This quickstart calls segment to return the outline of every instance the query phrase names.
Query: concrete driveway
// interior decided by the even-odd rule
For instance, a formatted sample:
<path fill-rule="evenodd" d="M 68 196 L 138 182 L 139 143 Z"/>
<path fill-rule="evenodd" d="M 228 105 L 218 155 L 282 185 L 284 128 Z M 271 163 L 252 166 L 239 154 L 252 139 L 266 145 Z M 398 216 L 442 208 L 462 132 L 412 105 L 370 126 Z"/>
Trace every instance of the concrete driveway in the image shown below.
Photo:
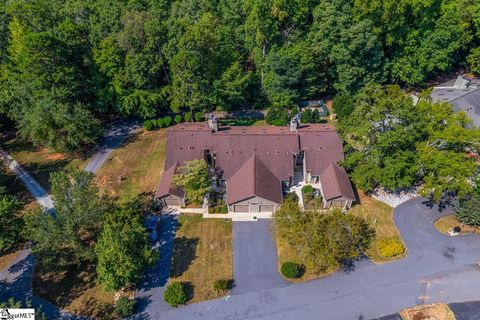
<path fill-rule="evenodd" d="M 233 222 L 233 269 L 235 286 L 231 294 L 239 294 L 248 292 L 252 292 L 274 288 L 287 286 L 289 283 L 282 278 L 278 272 L 277 263 L 278 258 L 276 245 L 270 230 L 270 220 L 260 220 L 253 222 Z"/>
<path fill-rule="evenodd" d="M 449 303 L 476 300 L 480 295 L 480 269 L 474 264 L 480 257 L 480 235 L 474 234 L 456 237 L 444 236 L 434 229 L 433 222 L 440 217 L 448 213 L 430 209 L 421 204 L 422 199 L 414 199 L 397 207 L 394 212 L 394 220 L 407 246 L 407 257 L 394 262 L 378 265 L 371 263 L 363 263 L 355 271 L 348 273 L 338 272 L 333 275 L 313 281 L 287 286 L 278 286 L 269 289 L 233 295 L 230 299 L 220 299 L 189 305 L 162 313 L 162 319 L 206 319 L 210 320 L 231 319 L 276 319 L 283 320 L 292 319 L 343 320 L 379 318 L 385 315 L 394 314 L 407 307 L 424 303 L 444 302 Z M 242 285 L 240 277 L 239 289 L 241 293 Z M 267 256 L 256 258 L 262 260 Z M 256 280 L 261 281 L 260 275 Z"/>

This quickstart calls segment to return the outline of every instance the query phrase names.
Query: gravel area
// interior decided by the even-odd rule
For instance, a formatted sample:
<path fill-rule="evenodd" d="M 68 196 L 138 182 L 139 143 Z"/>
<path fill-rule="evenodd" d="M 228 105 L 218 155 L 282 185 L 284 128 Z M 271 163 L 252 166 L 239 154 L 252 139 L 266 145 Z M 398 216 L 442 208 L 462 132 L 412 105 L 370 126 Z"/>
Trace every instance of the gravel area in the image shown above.
<path fill-rule="evenodd" d="M 405 202 L 418 196 L 418 188 L 413 188 L 396 192 L 391 192 L 386 190 L 382 188 L 379 188 L 372 193 L 372 197 L 376 199 L 389 205 L 394 208 Z"/>

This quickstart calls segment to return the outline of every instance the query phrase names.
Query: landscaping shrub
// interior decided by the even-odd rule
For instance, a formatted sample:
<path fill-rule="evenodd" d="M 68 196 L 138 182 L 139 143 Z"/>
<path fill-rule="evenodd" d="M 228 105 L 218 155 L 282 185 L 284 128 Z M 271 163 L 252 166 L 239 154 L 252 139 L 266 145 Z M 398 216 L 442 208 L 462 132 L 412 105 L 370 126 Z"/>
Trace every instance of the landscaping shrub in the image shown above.
<path fill-rule="evenodd" d="M 221 213 L 221 206 L 216 206 L 215 209 L 215 213 Z"/>
<path fill-rule="evenodd" d="M 313 199 L 314 197 L 314 193 L 315 189 L 310 185 L 306 185 L 302 187 L 301 191 L 305 201 L 308 201 Z"/>
<path fill-rule="evenodd" d="M 172 123 L 172 118 L 169 116 L 165 116 L 163 119 L 165 127 L 169 127 Z"/>
<path fill-rule="evenodd" d="M 143 126 L 145 130 L 149 131 L 153 129 L 153 125 L 151 120 L 146 120 L 143 122 Z"/>
<path fill-rule="evenodd" d="M 128 297 L 123 296 L 119 298 L 115 304 L 115 306 L 114 310 L 116 315 L 122 318 L 125 318 L 130 316 L 133 315 L 136 303 L 136 301 L 137 300 L 128 298 Z"/>
<path fill-rule="evenodd" d="M 294 192 L 290 192 L 285 196 L 284 201 L 289 201 L 287 202 L 293 201 L 291 202 L 297 203 L 299 200 L 298 195 Z"/>
<path fill-rule="evenodd" d="M 229 282 L 231 281 L 223 279 L 220 279 L 215 281 L 213 286 L 215 291 L 220 292 L 226 292 L 228 289 L 229 291 Z"/>
<path fill-rule="evenodd" d="M 181 115 L 176 115 L 174 119 L 177 124 L 182 122 L 183 119 Z"/>
<path fill-rule="evenodd" d="M 281 267 L 281 274 L 287 278 L 298 278 L 302 276 L 302 269 L 303 269 L 301 265 L 293 262 L 284 262 Z"/>
<path fill-rule="evenodd" d="M 275 119 L 271 121 L 271 124 L 275 126 L 284 126 L 286 125 L 286 121 L 282 119 Z"/>
<path fill-rule="evenodd" d="M 221 213 L 225 214 L 228 213 L 228 207 L 225 205 L 224 205 L 220 207 L 221 209 Z"/>
<path fill-rule="evenodd" d="M 391 239 L 385 239 L 379 240 L 377 244 L 377 248 L 379 255 L 385 258 L 394 257 L 402 254 L 405 252 L 405 248 L 401 241 L 398 241 L 400 240 L 393 238 L 389 238 Z"/>
<path fill-rule="evenodd" d="M 164 301 L 170 305 L 174 307 L 176 307 L 181 304 L 184 304 L 187 300 L 187 295 L 183 284 L 178 282 L 174 282 L 170 284 L 169 284 L 167 288 L 164 293 Z"/>
<path fill-rule="evenodd" d="M 215 213 L 215 208 L 210 206 L 208 209 L 208 212 L 211 214 Z"/>
<path fill-rule="evenodd" d="M 194 115 L 195 122 L 199 122 L 202 121 L 203 117 L 203 114 L 200 112 L 196 112 Z"/>
<path fill-rule="evenodd" d="M 191 122 L 192 117 L 190 112 L 187 112 L 184 116 L 185 123 L 186 122 Z"/>
<path fill-rule="evenodd" d="M 165 126 L 164 121 L 164 119 L 163 118 L 159 118 L 158 120 L 157 118 L 157 127 L 159 128 L 163 128 Z"/>

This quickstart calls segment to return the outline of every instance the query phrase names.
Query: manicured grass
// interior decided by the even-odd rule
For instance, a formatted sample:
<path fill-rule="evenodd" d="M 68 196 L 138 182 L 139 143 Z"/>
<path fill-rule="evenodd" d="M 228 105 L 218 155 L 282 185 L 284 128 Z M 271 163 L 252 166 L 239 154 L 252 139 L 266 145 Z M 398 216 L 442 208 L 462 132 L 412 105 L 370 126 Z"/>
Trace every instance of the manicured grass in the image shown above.
<path fill-rule="evenodd" d="M 33 146 L 33 144 L 16 137 L 11 139 L 3 141 L 0 141 L 0 147 L 16 160 L 33 178 L 37 180 L 40 185 L 48 191 L 50 190 L 50 186 L 49 179 L 50 173 L 61 170 L 69 166 L 74 166 L 82 169 L 86 166 L 87 159 L 78 154 L 74 155 L 68 155 L 60 153 L 52 153 L 46 148 Z"/>
<path fill-rule="evenodd" d="M 402 319 L 407 320 L 425 320 L 429 319 L 444 320 L 454 320 L 456 319 L 453 313 L 450 309 L 446 304 L 437 303 L 437 304 L 420 305 L 410 308 L 405 309 L 400 312 Z"/>
<path fill-rule="evenodd" d="M 304 261 L 299 257 L 298 257 L 293 248 L 290 247 L 289 244 L 277 236 L 276 238 L 278 257 L 278 273 L 282 274 L 280 270 L 283 263 L 288 262 L 292 262 L 300 264 L 305 267 L 305 271 L 303 275 L 299 278 L 284 278 L 289 281 L 294 283 L 298 283 L 315 279 L 331 274 L 337 270 L 333 269 L 326 272 L 319 272 L 305 265 Z"/>
<path fill-rule="evenodd" d="M 480 232 L 480 228 L 474 228 L 463 224 L 458 220 L 454 214 L 450 214 L 452 215 L 447 215 L 437 220 L 434 225 L 437 230 L 444 234 L 449 235 L 449 231 L 452 231 L 454 227 L 459 226 L 460 226 L 461 230 L 460 234 L 463 234 L 475 232 Z"/>
<path fill-rule="evenodd" d="M 164 165 L 165 155 L 166 129 L 161 129 L 154 131 L 143 131 L 133 136 L 113 152 L 111 156 L 99 170 L 97 174 L 98 183 L 101 191 L 118 197 L 119 201 L 124 202 L 132 199 L 142 193 L 153 193 L 159 183 Z"/>
<path fill-rule="evenodd" d="M 176 233 L 175 244 L 170 273 L 170 282 L 181 282 L 186 284 L 187 293 L 189 297 L 189 302 L 197 302 L 216 298 L 221 296 L 225 293 L 217 292 L 214 288 L 215 281 L 220 279 L 231 280 L 233 276 L 232 241 L 232 222 L 221 219 L 203 219 L 201 215 L 191 215 L 181 215 L 179 218 L 179 227 Z"/>
<path fill-rule="evenodd" d="M 105 291 L 101 285 L 96 284 L 96 275 L 94 265 L 84 265 L 63 270 L 49 270 L 44 268 L 41 263 L 37 263 L 34 267 L 32 279 L 33 290 L 34 294 L 51 302 L 63 309 L 73 313 L 98 319 L 113 319 L 114 297 L 115 293 Z"/>
<path fill-rule="evenodd" d="M 379 255 L 377 248 L 377 241 L 384 239 L 396 239 L 403 243 L 400 235 L 393 221 L 393 208 L 360 192 L 360 204 L 357 204 L 348 211 L 348 214 L 356 215 L 364 218 L 376 231 L 376 238 L 371 248 L 366 252 L 372 260 L 377 263 L 381 263 L 398 259 L 404 256 L 404 254 L 389 258 L 385 258 Z"/>

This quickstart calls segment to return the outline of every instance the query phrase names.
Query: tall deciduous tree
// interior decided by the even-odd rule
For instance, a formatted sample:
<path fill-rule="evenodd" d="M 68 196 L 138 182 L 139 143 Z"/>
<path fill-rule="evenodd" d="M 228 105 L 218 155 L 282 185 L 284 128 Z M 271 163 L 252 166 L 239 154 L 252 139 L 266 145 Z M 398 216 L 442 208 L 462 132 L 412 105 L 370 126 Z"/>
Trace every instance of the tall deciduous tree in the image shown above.
<path fill-rule="evenodd" d="M 193 161 L 188 161 L 182 166 L 177 169 L 177 173 L 173 176 L 172 183 L 177 186 L 181 187 L 186 193 L 186 197 L 197 204 L 201 204 L 204 196 L 209 190 L 211 186 L 211 182 L 209 178 L 208 165 L 204 160 L 191 160 Z"/>
<path fill-rule="evenodd" d="M 278 236 L 288 243 L 291 248 L 296 251 L 297 255 L 303 259 L 307 266 L 319 271 L 338 267 L 344 263 L 357 259 L 369 248 L 375 236 L 374 230 L 370 228 L 367 222 L 363 219 L 355 216 L 343 214 L 340 210 L 336 210 L 326 213 L 321 213 L 317 211 L 310 211 L 302 212 L 298 206 L 297 201 L 285 201 L 279 210 L 274 213 L 275 228 Z"/>
<path fill-rule="evenodd" d="M 0 186 L 0 252 L 8 248 L 15 243 L 19 239 L 22 232 L 22 221 L 17 215 L 17 211 L 21 206 L 19 201 L 15 197 L 7 194 L 6 187 Z"/>
<path fill-rule="evenodd" d="M 97 244 L 95 250 L 98 261 L 97 267 L 98 281 L 104 285 L 107 290 L 117 290 L 129 284 L 134 284 L 140 279 L 145 268 L 154 263 L 156 256 L 155 251 L 150 247 L 147 232 L 142 223 L 142 218 L 136 205 L 128 204 L 123 207 L 106 214 L 103 224 L 103 229 L 101 233 Z"/>
<path fill-rule="evenodd" d="M 35 243 L 31 251 L 40 258 L 42 263 L 48 267 L 61 267 L 88 261 L 95 260 L 94 247 L 102 225 L 102 219 L 105 213 L 111 210 L 112 204 L 109 199 L 100 197 L 96 183 L 92 174 L 82 171 L 73 169 L 51 174 L 51 193 L 55 206 L 55 212 L 51 213 L 37 210 L 26 216 L 26 236 Z"/>

